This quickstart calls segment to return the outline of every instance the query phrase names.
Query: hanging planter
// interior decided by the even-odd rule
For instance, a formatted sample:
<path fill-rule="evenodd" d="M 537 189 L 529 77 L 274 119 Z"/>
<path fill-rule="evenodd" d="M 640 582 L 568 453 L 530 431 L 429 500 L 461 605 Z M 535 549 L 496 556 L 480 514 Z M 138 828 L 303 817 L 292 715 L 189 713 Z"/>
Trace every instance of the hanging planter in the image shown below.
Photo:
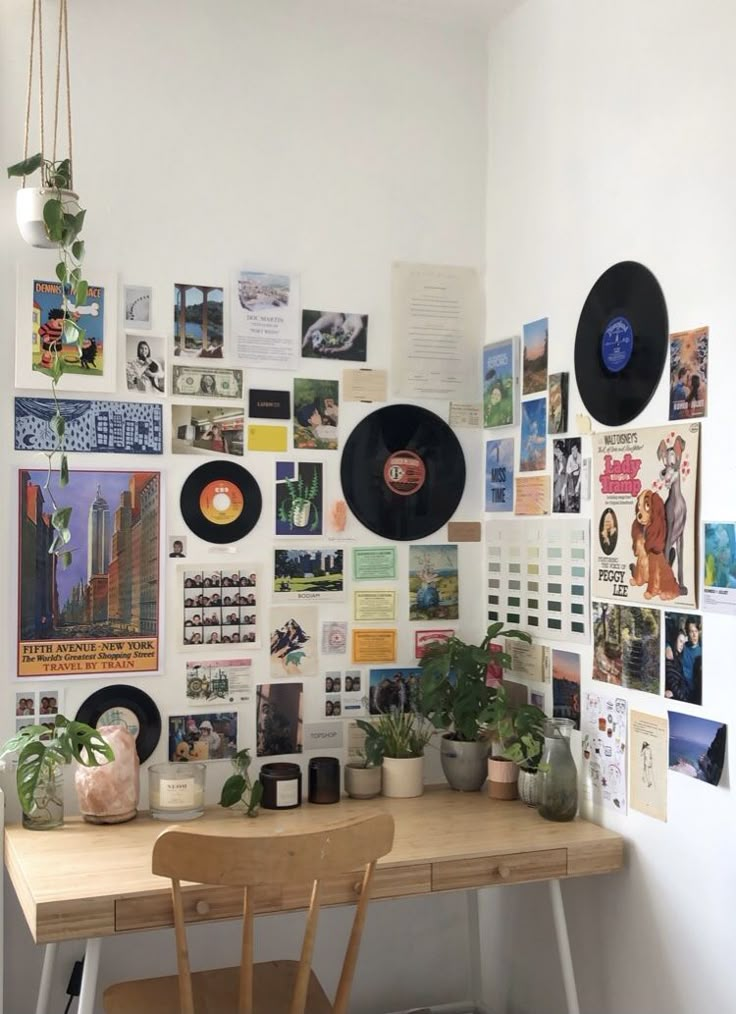
<path fill-rule="evenodd" d="M 44 487 L 51 505 L 51 523 L 54 533 L 49 552 L 55 555 L 63 568 L 71 563 L 70 530 L 71 507 L 58 505 L 51 490 L 52 469 L 58 458 L 59 486 L 63 488 L 69 483 L 69 469 L 65 448 L 65 421 L 57 394 L 57 386 L 66 366 L 62 352 L 76 349 L 81 362 L 86 338 L 85 331 L 78 323 L 78 309 L 87 301 L 88 285 L 81 271 L 86 247 L 80 237 L 85 215 L 73 187 L 71 104 L 69 62 L 67 0 L 59 0 L 58 35 L 51 158 L 46 157 L 42 0 L 31 0 L 32 10 L 23 160 L 8 168 L 8 177 L 21 177 L 23 184 L 16 197 L 16 218 L 23 239 L 33 247 L 56 248 L 58 256 L 55 272 L 61 291 L 61 305 L 54 320 L 56 329 L 46 338 L 39 371 L 50 378 L 55 411 L 48 423 L 55 440 L 46 455 L 48 462 L 48 477 Z M 36 42 L 38 51 L 38 72 L 40 152 L 28 156 Z M 57 160 L 57 145 L 62 69 L 62 61 L 65 69 L 68 146 L 68 157 Z M 26 187 L 26 179 L 39 172 L 41 187 Z"/>

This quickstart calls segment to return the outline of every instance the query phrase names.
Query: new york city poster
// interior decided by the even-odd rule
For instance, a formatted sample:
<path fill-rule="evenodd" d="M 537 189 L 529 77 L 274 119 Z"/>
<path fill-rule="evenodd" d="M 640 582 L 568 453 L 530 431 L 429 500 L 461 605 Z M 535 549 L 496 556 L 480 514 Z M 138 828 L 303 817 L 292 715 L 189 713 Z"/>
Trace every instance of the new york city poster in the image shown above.
<path fill-rule="evenodd" d="M 50 489 L 58 505 L 71 507 L 72 563 L 63 569 L 49 550 L 53 534 L 51 515 L 53 508 L 45 470 L 22 469 L 19 473 L 19 623 L 18 676 L 31 678 L 152 672 L 158 669 L 160 624 L 159 597 L 161 490 L 159 471 L 78 470 L 70 472 L 69 485 L 59 490 L 57 471 L 51 474 Z"/>

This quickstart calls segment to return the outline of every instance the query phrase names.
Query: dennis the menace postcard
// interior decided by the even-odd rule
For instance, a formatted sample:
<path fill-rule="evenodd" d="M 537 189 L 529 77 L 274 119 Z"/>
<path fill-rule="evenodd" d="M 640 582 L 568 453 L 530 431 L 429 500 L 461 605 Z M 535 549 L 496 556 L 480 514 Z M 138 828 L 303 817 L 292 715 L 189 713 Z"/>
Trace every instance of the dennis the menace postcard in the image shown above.
<path fill-rule="evenodd" d="M 697 603 L 696 572 L 696 520 L 699 423 L 674 422 L 668 427 L 613 431 L 597 434 L 593 443 L 594 524 L 598 529 L 593 541 L 592 596 L 657 605 L 671 601 L 683 606 L 695 607 Z"/>

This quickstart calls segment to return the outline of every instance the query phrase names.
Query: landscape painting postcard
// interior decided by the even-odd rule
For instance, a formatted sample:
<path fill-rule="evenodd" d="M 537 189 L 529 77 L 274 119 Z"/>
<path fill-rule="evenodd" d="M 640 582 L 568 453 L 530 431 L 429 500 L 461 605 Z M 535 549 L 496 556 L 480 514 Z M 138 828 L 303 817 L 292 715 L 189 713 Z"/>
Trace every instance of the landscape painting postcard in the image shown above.
<path fill-rule="evenodd" d="M 199 284 L 175 283 L 174 290 L 173 323 L 174 335 L 174 356 L 183 359 L 222 359 L 225 354 L 224 345 L 224 295 L 222 287 Z"/>
<path fill-rule="evenodd" d="M 670 711 L 668 715 L 669 721 L 669 769 L 715 786 L 719 785 L 726 756 L 726 742 L 727 728 L 725 724 L 684 713 Z"/>
<path fill-rule="evenodd" d="M 523 395 L 528 395 L 546 391 L 547 387 L 548 352 L 548 318 L 541 318 L 523 326 L 522 332 L 523 340 Z"/>
<path fill-rule="evenodd" d="M 59 473 L 24 468 L 19 472 L 18 675 L 22 677 L 101 676 L 155 672 L 159 664 L 161 480 L 160 472 L 140 471 L 71 470 L 68 485 L 59 488 Z M 74 551 L 68 567 L 57 566 L 57 558 L 50 550 L 54 530 L 48 522 L 54 510 L 54 501 L 72 509 L 69 526 Z"/>
<path fill-rule="evenodd" d="M 409 546 L 409 600 L 410 604 L 409 621 L 458 619 L 459 613 L 458 545 L 422 545 Z"/>
<path fill-rule="evenodd" d="M 660 658 L 661 612 L 656 609 L 617 605 L 604 602 L 593 602 L 594 659 L 593 664 L 593 679 L 619 686 L 655 694 L 660 693 Z"/>
<path fill-rule="evenodd" d="M 163 435 L 162 404 L 143 402 L 59 399 L 59 405 L 65 421 L 64 446 L 66 451 L 78 453 L 114 453 L 159 455 L 163 453 Z M 55 402 L 49 398 L 17 397 L 15 401 L 15 450 L 48 452 L 58 446 L 58 440 L 51 430 L 50 421 L 55 413 Z"/>
<path fill-rule="evenodd" d="M 274 576 L 273 593 L 275 601 L 342 601 L 345 597 L 343 566 L 343 550 L 328 544 L 317 546 L 274 550 Z"/>

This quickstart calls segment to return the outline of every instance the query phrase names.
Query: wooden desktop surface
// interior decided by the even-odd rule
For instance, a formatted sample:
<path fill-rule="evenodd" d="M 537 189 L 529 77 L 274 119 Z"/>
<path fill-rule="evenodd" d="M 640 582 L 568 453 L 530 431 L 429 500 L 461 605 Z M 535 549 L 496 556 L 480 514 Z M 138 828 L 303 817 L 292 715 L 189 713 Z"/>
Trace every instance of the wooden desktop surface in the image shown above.
<path fill-rule="evenodd" d="M 388 812 L 395 818 L 395 843 L 391 853 L 379 861 L 374 882 L 373 898 L 391 898 L 436 892 L 614 872 L 623 866 L 623 837 L 580 818 L 568 823 L 547 822 L 521 802 L 491 801 L 485 792 L 468 794 L 437 787 L 414 799 L 344 800 L 331 806 L 308 805 L 289 811 L 262 811 L 256 819 L 246 818 L 241 810 L 208 809 L 204 817 L 179 826 L 199 832 L 261 836 L 319 830 L 376 812 Z M 143 812 L 134 821 L 121 825 L 95 826 L 73 817 L 61 829 L 47 832 L 29 831 L 16 824 L 5 827 L 5 864 L 36 943 L 110 935 L 173 925 L 169 881 L 151 874 L 151 851 L 154 840 L 169 824 L 154 820 Z M 241 916 L 242 892 L 234 888 L 193 885 L 184 889 L 185 917 L 193 923 Z M 311 885 L 300 888 L 265 885 L 256 892 L 256 912 L 265 913 L 307 908 Z M 353 903 L 360 888 L 358 875 L 338 875 L 323 883 L 323 904 Z"/>

